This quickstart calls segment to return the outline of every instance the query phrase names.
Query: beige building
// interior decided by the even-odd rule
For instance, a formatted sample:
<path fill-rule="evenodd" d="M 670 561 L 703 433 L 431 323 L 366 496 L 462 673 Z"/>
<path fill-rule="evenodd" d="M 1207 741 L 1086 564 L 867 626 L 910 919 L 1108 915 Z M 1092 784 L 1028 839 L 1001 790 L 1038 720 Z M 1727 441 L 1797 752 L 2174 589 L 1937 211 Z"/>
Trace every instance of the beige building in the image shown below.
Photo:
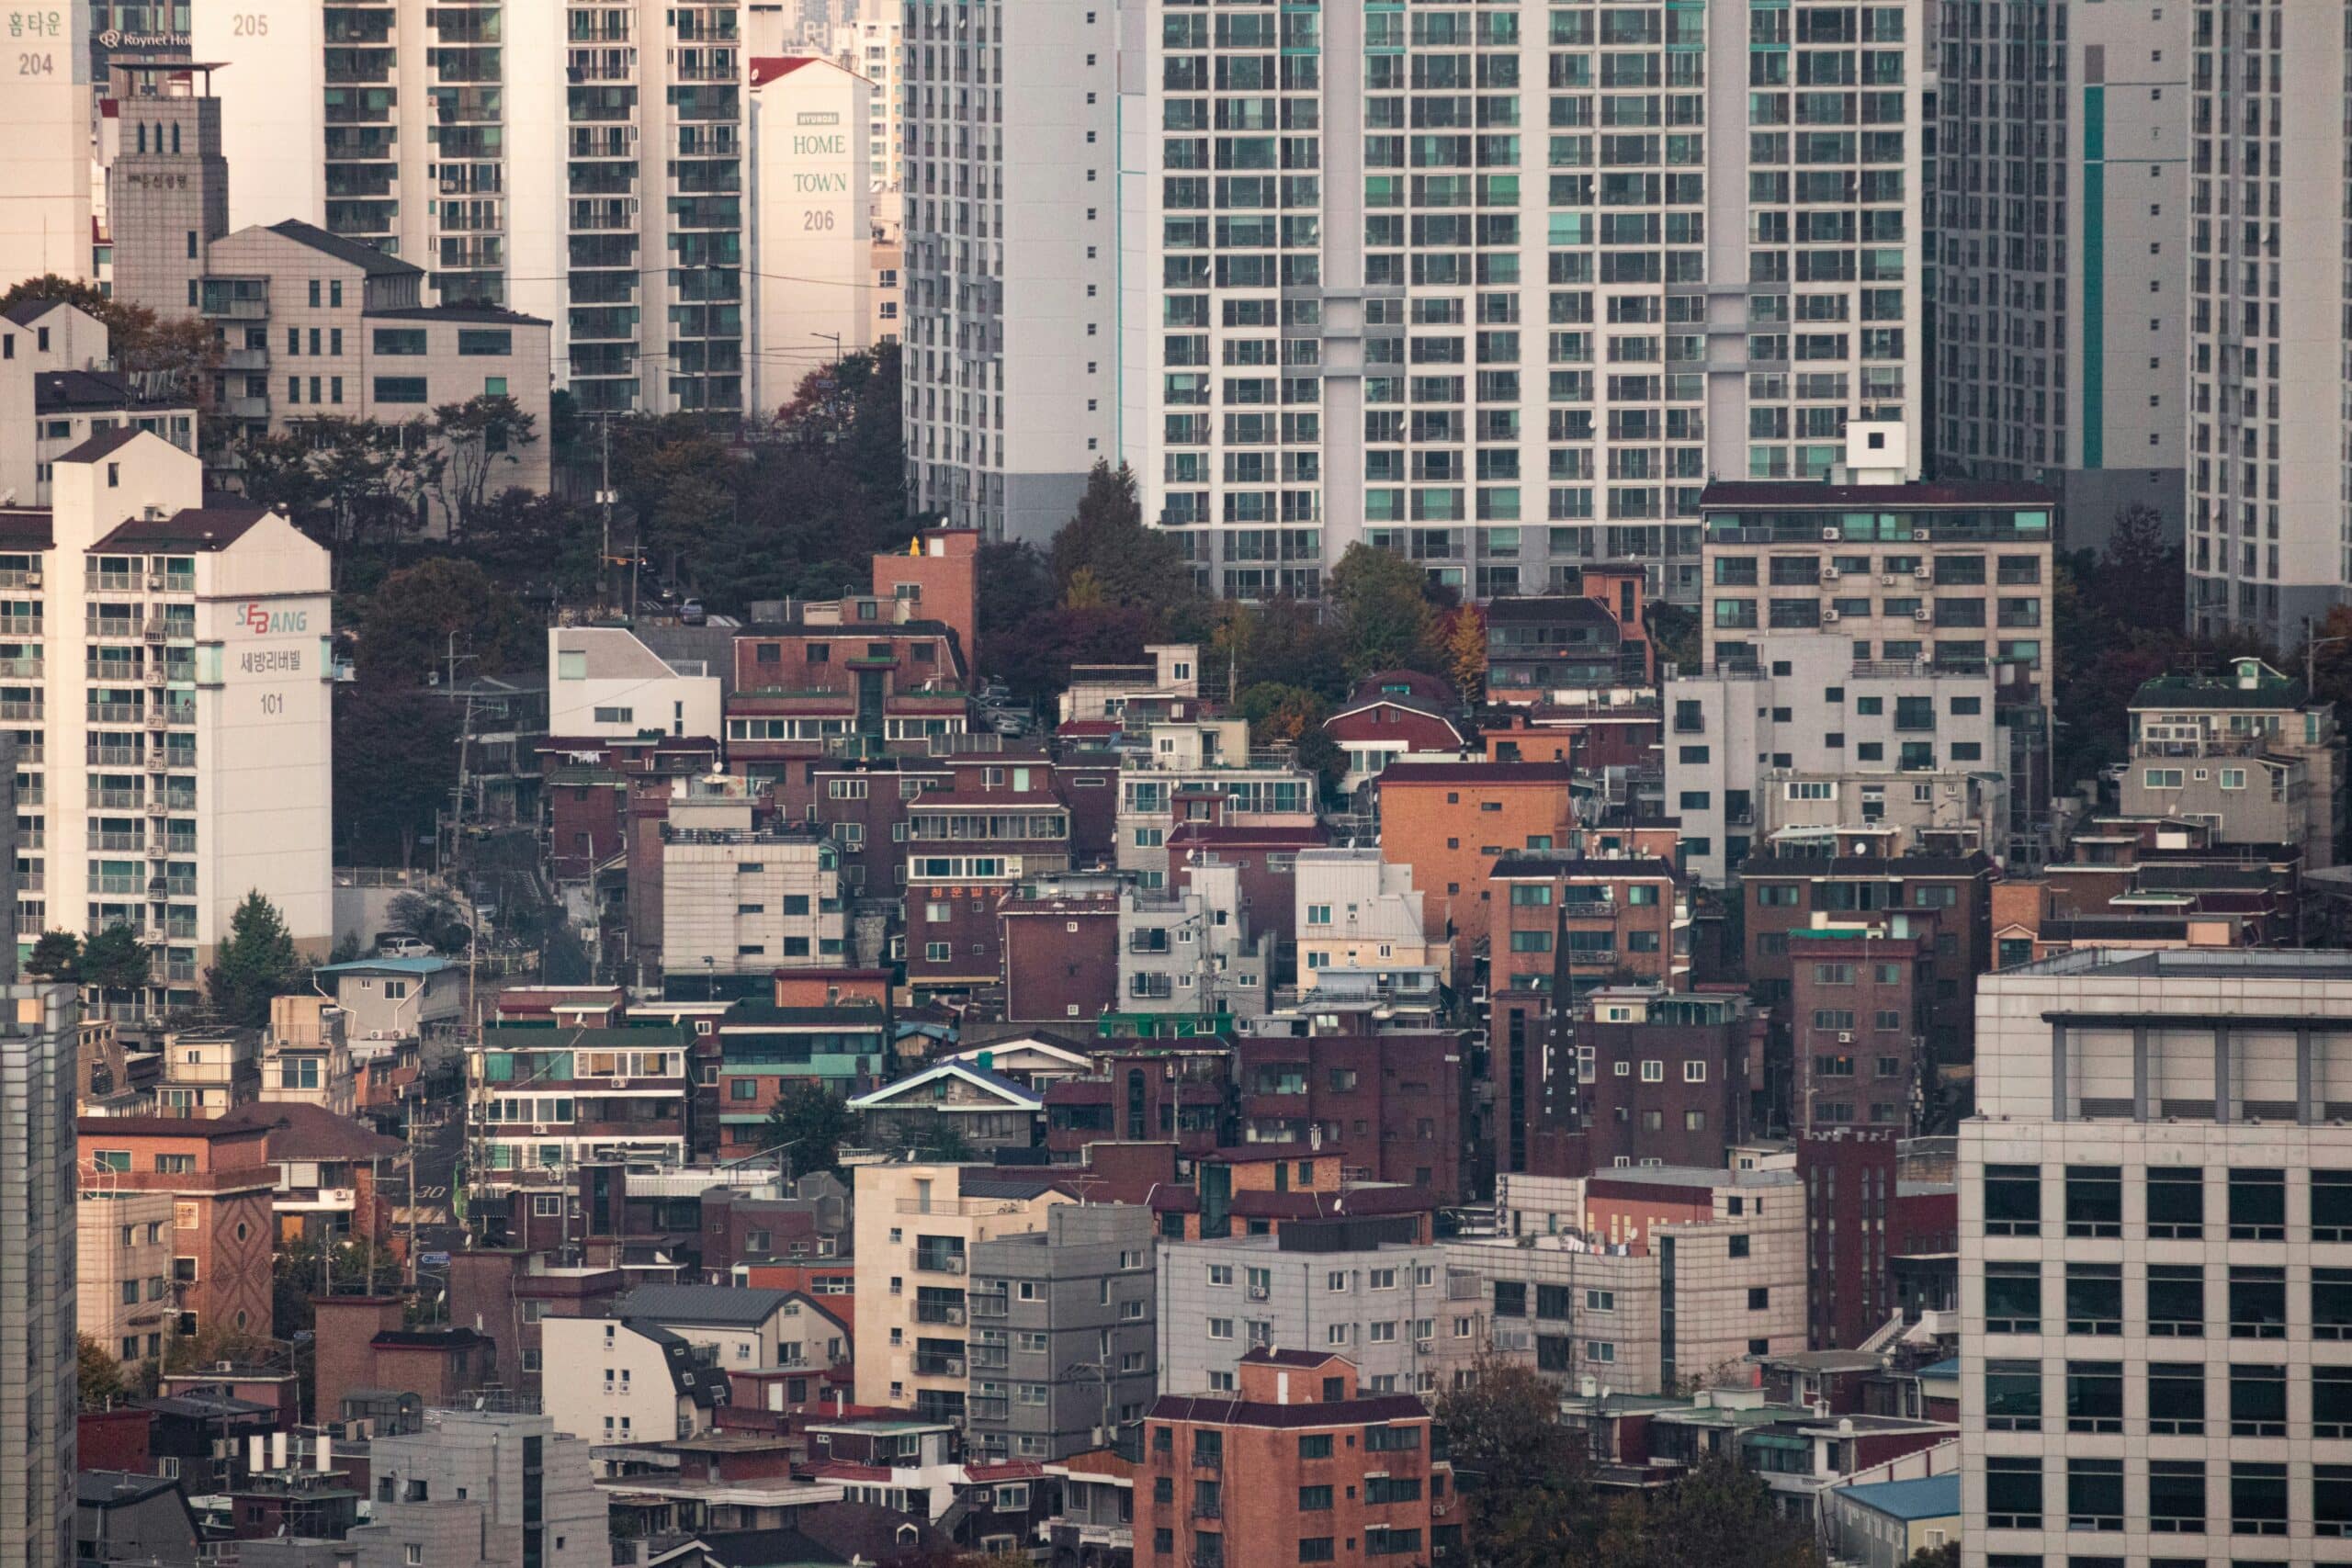
<path fill-rule="evenodd" d="M 563 739 L 629 739 L 650 732 L 675 737 L 718 738 L 722 732 L 722 682 L 703 660 L 671 660 L 652 651 L 626 626 L 562 626 L 549 630 L 549 735 Z"/>
<path fill-rule="evenodd" d="M 847 918 L 841 892 L 838 849 L 819 827 L 754 822 L 755 796 L 736 775 L 674 780 L 662 845 L 662 965 L 667 974 L 762 974 L 781 967 L 811 967 L 840 964 L 844 960 Z"/>
<path fill-rule="evenodd" d="M 356 1079 L 347 1041 L 348 1013 L 318 995 L 300 994 L 272 998 L 270 1026 L 262 1037 L 260 1100 L 267 1103 L 308 1103 L 349 1118 L 356 1110 Z"/>
<path fill-rule="evenodd" d="M 305 419 L 327 416 L 396 423 L 432 417 L 435 409 L 487 396 L 509 396 L 535 423 L 535 439 L 494 452 L 474 446 L 445 447 L 451 481 L 479 470 L 485 497 L 513 487 L 544 492 L 549 474 L 548 321 L 490 306 L 435 306 L 427 303 L 422 267 L 297 220 L 232 231 L 209 246 L 198 305 L 225 350 L 215 378 L 215 404 L 235 433 L 280 432 Z M 435 514 L 446 524 L 442 497 L 435 497 Z"/>
<path fill-rule="evenodd" d="M 1611 1391 L 1631 1393 L 1673 1393 L 1738 1373 L 1749 1358 L 1792 1353 L 1807 1348 L 1804 1192 L 1793 1169 L 1724 1170 L 1657 1166 L 1613 1170 L 1580 1179 L 1508 1175 L 1498 1178 L 1498 1237 L 1449 1243 L 1446 1265 L 1485 1279 L 1496 1352 L 1571 1382 L 1590 1377 Z"/>
<path fill-rule="evenodd" d="M 876 347 L 899 341 L 902 298 L 900 278 L 903 266 L 902 225 L 895 216 L 885 219 L 877 214 L 874 228 L 868 260 L 872 288 L 867 291 L 873 317 L 869 327 L 869 342 Z"/>
<path fill-rule="evenodd" d="M 961 1418 L 968 1385 L 967 1353 L 975 1305 L 967 1296 L 970 1250 L 982 1240 L 1046 1228 L 1047 1210 L 1071 1199 L 1046 1178 L 1022 1171 L 974 1165 L 877 1162 L 854 1168 L 856 1249 L 861 1277 L 855 1309 L 855 1396 L 858 1404 L 913 1409 L 921 1419 Z"/>
<path fill-rule="evenodd" d="M 751 406 L 770 412 L 790 401 L 807 375 L 870 344 L 871 247 L 877 201 L 866 128 L 876 84 L 829 59 L 800 56 L 750 61 L 747 123 L 752 220 L 750 227 Z"/>
<path fill-rule="evenodd" d="M 151 431 L 187 451 L 198 451 L 198 415 L 192 400 L 152 376 L 129 377 L 114 370 L 109 332 L 105 323 L 69 303 L 34 299 L 20 302 L 0 318 L 0 505 L 45 506 L 51 502 L 51 468 L 58 457 L 94 435 L 122 428 Z"/>
<path fill-rule="evenodd" d="M 2302 684 L 2254 658 L 2242 658 L 2225 674 L 2166 676 L 2143 683 L 2130 707 L 2132 754 L 2121 777 L 2120 805 L 2124 815 L 2184 818 L 2209 823 L 2216 844 L 2284 844 L 2301 849 L 2305 871 L 2335 865 L 2345 811 L 2345 745 L 2333 704 L 2312 702 Z"/>
<path fill-rule="evenodd" d="M 556 1432 L 592 1441 L 620 1444 L 684 1438 L 709 1429 L 713 1409 L 727 1387 L 715 1350 L 692 1345 L 669 1329 L 645 1319 L 555 1316 L 543 1319 L 540 1330 L 546 1364 L 559 1371 L 543 1379 L 542 1404 Z"/>
<path fill-rule="evenodd" d="M 109 1190 L 103 1186 L 106 1171 L 86 1175 L 77 1211 L 77 1324 L 79 1333 L 96 1341 L 130 1371 L 161 1359 L 168 1346 L 175 1314 L 171 1292 L 175 1238 L 175 1202 L 168 1192 Z"/>
<path fill-rule="evenodd" d="M 0 144 L 8 150 L 0 163 L 0 276 L 11 282 L 51 273 L 86 281 L 95 277 L 93 160 L 96 107 L 91 84 L 87 6 L 59 0 L 53 5 L 10 5 L 6 15 L 15 27 L 6 42 L 11 53 L 6 90 L 0 93 Z"/>
<path fill-rule="evenodd" d="M 901 189 L 902 152 L 901 48 L 903 23 L 894 7 L 833 28 L 833 54 L 840 65 L 870 82 L 874 89 L 865 130 L 875 192 L 890 197 L 886 210 L 895 227 L 898 217 L 897 193 Z"/>
<path fill-rule="evenodd" d="M 1298 978 L 1302 991 L 1317 987 L 1326 971 L 1336 969 L 1385 970 L 1446 963 L 1447 942 L 1425 939 L 1423 896 L 1413 886 L 1411 866 L 1384 863 L 1376 847 L 1302 850 L 1295 859 L 1295 908 Z"/>
<path fill-rule="evenodd" d="M 200 976 L 239 902 L 256 889 L 278 908 L 299 949 L 322 955 L 331 944 L 331 609 L 328 555 L 278 515 L 257 508 L 206 505 L 199 459 L 153 434 L 118 428 L 62 455 L 52 467 L 53 506 L 0 517 L 1 705 L 19 745 L 19 933 L 130 925 L 155 948 L 151 994 L 109 1005 L 132 1021 L 196 1004 Z"/>
<path fill-rule="evenodd" d="M 259 1098 L 262 1080 L 260 1036 L 254 1031 L 230 1028 L 207 1028 L 176 1032 L 165 1037 L 164 1073 L 155 1091 L 159 1115 L 212 1120 Z"/>

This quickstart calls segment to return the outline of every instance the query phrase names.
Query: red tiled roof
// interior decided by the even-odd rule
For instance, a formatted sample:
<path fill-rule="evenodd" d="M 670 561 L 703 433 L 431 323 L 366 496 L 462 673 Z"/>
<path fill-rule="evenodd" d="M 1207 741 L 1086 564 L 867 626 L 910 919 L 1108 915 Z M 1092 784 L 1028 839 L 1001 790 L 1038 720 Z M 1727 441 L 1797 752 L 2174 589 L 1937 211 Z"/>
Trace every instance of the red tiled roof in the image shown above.
<path fill-rule="evenodd" d="M 1039 1478 L 1044 1472 L 1042 1464 L 1033 1461 L 1012 1461 L 994 1463 L 967 1464 L 967 1478 L 972 1483 L 988 1483 Z"/>

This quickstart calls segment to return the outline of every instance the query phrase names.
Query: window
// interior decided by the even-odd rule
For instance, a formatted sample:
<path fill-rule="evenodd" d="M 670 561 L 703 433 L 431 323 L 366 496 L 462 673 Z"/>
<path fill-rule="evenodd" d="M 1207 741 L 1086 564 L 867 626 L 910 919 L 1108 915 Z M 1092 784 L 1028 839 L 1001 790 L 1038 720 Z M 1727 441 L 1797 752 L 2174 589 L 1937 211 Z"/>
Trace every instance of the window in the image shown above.
<path fill-rule="evenodd" d="M 458 352 L 462 356 L 507 356 L 513 354 L 512 331 L 504 329 L 460 329 L 458 334 Z"/>
<path fill-rule="evenodd" d="M 2312 1335 L 2317 1340 L 2352 1340 L 2352 1269 L 2315 1267 L 2312 1271 L 2311 1300 Z"/>
<path fill-rule="evenodd" d="M 2069 1362 L 2067 1368 L 2066 1398 L 2067 1431 L 2081 1433 L 2117 1433 L 2122 1430 L 2123 1401 L 2122 1368 L 2120 1362 Z"/>
<path fill-rule="evenodd" d="M 1329 1562 L 1335 1561 L 1334 1538 L 1327 1536 L 1313 1538 L 1302 1538 L 1299 1541 L 1298 1561 L 1302 1563 Z"/>
<path fill-rule="evenodd" d="M 2042 1404 L 2042 1382 L 2039 1362 L 1988 1362 L 1984 1382 L 1984 1404 L 1989 1430 L 2039 1432 L 2041 1428 Z"/>
<path fill-rule="evenodd" d="M 2285 1237 L 2285 1174 L 2278 1168 L 2232 1168 L 2228 1173 L 2229 1236 L 2233 1240 L 2259 1241 L 2283 1241 Z"/>
<path fill-rule="evenodd" d="M 2310 1172 L 2310 1193 L 2312 1240 L 2321 1242 L 2352 1241 L 2352 1171 L 2316 1169 Z"/>
<path fill-rule="evenodd" d="M 2230 1473 L 2231 1532 L 2239 1535 L 2283 1535 L 2287 1533 L 2287 1477 L 2284 1464 L 2233 1461 Z"/>
<path fill-rule="evenodd" d="M 2228 1271 L 2229 1329 L 2233 1338 L 2283 1339 L 2286 1330 L 2286 1287 L 2284 1269 L 2233 1265 Z"/>
<path fill-rule="evenodd" d="M 1329 1484 L 1300 1486 L 1298 1490 L 1298 1509 L 1303 1512 L 1329 1511 L 1333 1505 L 1333 1487 Z"/>
<path fill-rule="evenodd" d="M 1986 1506 L 1990 1529 L 2041 1529 L 2043 1517 L 2041 1461 L 2039 1457 L 1990 1455 L 1985 1459 Z"/>
<path fill-rule="evenodd" d="M 2177 1239 L 2201 1238 L 2203 1204 L 2202 1172 L 2200 1168 L 2156 1168 L 2147 1170 L 2144 1189 L 2149 1235 L 2153 1238 Z"/>
<path fill-rule="evenodd" d="M 2207 1530 L 2207 1494 L 2204 1463 L 2194 1461 L 2151 1461 L 2148 1478 L 2149 1528 L 2153 1532 L 2202 1534 Z"/>
<path fill-rule="evenodd" d="M 2032 1166 L 1987 1165 L 1984 1177 L 1984 1208 L 1986 1235 L 1992 1235 L 2036 1236 L 2040 1235 L 2040 1170 Z"/>
<path fill-rule="evenodd" d="M 377 328 L 372 334 L 373 353 L 379 355 L 397 356 L 424 356 L 429 351 L 427 330 L 420 328 Z"/>
<path fill-rule="evenodd" d="M 2065 1286 L 2067 1333 L 2115 1337 L 2122 1332 L 2122 1289 L 2120 1265 L 2069 1263 L 2066 1268 Z"/>
<path fill-rule="evenodd" d="M 402 377 L 379 376 L 374 378 L 374 401 L 386 405 L 423 405 L 429 402 L 427 380 L 424 377 Z"/>
<path fill-rule="evenodd" d="M 2068 1529 L 2093 1531 L 2120 1531 L 2122 1528 L 2123 1502 L 2123 1465 L 2121 1460 L 2076 1458 L 2067 1461 Z"/>
<path fill-rule="evenodd" d="M 2148 1371 L 2148 1400 L 2151 1432 L 2163 1435 L 2200 1435 L 2205 1429 L 2204 1364 L 2151 1362 Z"/>
<path fill-rule="evenodd" d="M 1770 1306 L 1770 1287 L 1751 1287 L 1747 1292 L 1747 1308 L 1750 1312 L 1768 1310 Z"/>
<path fill-rule="evenodd" d="M 2204 1315 L 2203 1270 L 2201 1265 L 2149 1265 L 2146 1287 L 2149 1332 L 2152 1337 L 2202 1337 Z"/>
<path fill-rule="evenodd" d="M 2312 1389 L 2313 1436 L 2323 1438 L 2341 1438 L 2352 1436 L 2352 1366 L 2318 1365 L 2312 1369 Z"/>
<path fill-rule="evenodd" d="M 1330 1433 L 1302 1435 L 1298 1441 L 1298 1456 L 1302 1461 L 1331 1459 L 1333 1453 L 1333 1438 Z"/>
<path fill-rule="evenodd" d="M 2041 1333 L 2041 1275 L 2039 1263 L 1995 1263 L 1985 1266 L 1985 1306 L 1987 1333 Z"/>
<path fill-rule="evenodd" d="M 2121 1235 L 2121 1175 L 2120 1168 L 2106 1166 L 2069 1167 L 2065 1173 L 2065 1205 L 2066 1235 L 2075 1237 L 2113 1238 Z"/>
<path fill-rule="evenodd" d="M 2233 1364 L 2230 1369 L 2231 1436 L 2238 1437 L 2281 1437 L 2286 1434 L 2287 1408 L 2286 1369 L 2282 1366 Z"/>

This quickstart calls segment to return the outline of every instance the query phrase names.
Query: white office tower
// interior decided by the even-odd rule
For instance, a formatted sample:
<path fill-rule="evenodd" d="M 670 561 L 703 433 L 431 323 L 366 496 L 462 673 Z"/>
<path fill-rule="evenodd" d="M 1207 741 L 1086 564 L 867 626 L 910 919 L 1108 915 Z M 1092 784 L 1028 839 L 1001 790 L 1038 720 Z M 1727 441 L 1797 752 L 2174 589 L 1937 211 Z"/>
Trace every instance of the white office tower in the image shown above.
<path fill-rule="evenodd" d="M 1698 597 L 1698 494 L 1708 478 L 1816 478 L 1840 460 L 1849 419 L 1900 423 L 1917 451 L 1920 81 L 1925 51 L 1916 5 L 1805 4 L 1780 6 L 1636 3 L 1250 8 L 1159 2 L 1120 11 L 1120 390 L 1115 421 L 1095 423 L 1137 471 L 1147 517 L 1178 532 L 1206 586 L 1237 596 L 1309 591 L 1351 541 L 1386 545 L 1475 596 L 1543 591 L 1598 559 L 1649 561 L 1669 598 Z M 1006 332 L 1006 366 L 1043 354 L 1067 377 L 1101 350 L 1073 356 Z M 1008 249 L 1002 288 L 1030 288 Z"/>
<path fill-rule="evenodd" d="M 1140 53 L 1121 53 L 1121 33 L 1145 25 L 1140 11 L 1125 22 L 1112 0 L 917 0 L 904 20 L 902 364 L 910 507 L 993 537 L 1042 542 L 1069 518 L 1093 463 L 1116 457 L 1120 245 L 1141 243 L 1118 213 L 1120 76 L 1144 68 Z"/>
<path fill-rule="evenodd" d="M 742 42 L 733 0 L 488 0 L 432 6 L 402 0 L 339 0 L 326 6 L 279 0 L 255 7 L 198 6 L 194 17 L 195 56 L 229 64 L 215 77 L 232 177 L 231 229 L 297 218 L 424 265 L 435 302 L 493 304 L 551 320 L 554 377 L 587 412 L 742 407 L 744 183 Z"/>
<path fill-rule="evenodd" d="M 1977 993 L 1976 1112 L 1959 1132 L 1963 1562 L 1969 1568 L 2010 1564 L 2342 1563 L 2352 1557 L 2352 954 L 2315 952 L 2134 952 L 2085 949 L 1984 977 Z"/>
<path fill-rule="evenodd" d="M 2190 258 L 2188 619 L 2193 631 L 2244 627 L 2291 648 L 2352 582 L 2352 415 L 2345 398 L 2352 375 L 2352 265 L 2346 260 L 2352 210 L 2352 29 L 2343 5 L 2327 0 L 2198 0 L 2193 14 Z"/>
<path fill-rule="evenodd" d="M 2172 539 L 2184 533 L 2189 259 L 2190 6 L 2177 0 L 2107 0 L 2072 6 L 1949 6 L 1937 44 L 1939 250 L 1933 457 L 1942 475 L 2041 482 L 2062 491 L 2069 547 L 2099 547 L 2120 509 L 2135 502 L 2157 509 Z"/>
<path fill-rule="evenodd" d="M 88 0 L 50 0 L 44 4 L 15 0 L 0 7 L 0 24 L 9 28 L 0 45 L 7 51 L 0 77 L 0 287 L 49 273 L 85 281 L 94 277 L 93 210 L 96 107 L 92 93 Z"/>
<path fill-rule="evenodd" d="M 76 1451 L 76 1283 L 75 1082 L 77 1017 L 73 987 L 17 983 L 14 942 L 0 962 L 0 1568 L 45 1568 L 74 1561 Z"/>

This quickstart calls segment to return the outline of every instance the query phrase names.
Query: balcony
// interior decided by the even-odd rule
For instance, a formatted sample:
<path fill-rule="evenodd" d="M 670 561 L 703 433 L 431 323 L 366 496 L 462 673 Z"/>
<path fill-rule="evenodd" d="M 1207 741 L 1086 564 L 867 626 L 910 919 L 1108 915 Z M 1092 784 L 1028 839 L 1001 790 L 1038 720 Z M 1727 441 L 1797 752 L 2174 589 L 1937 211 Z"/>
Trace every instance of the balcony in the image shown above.
<path fill-rule="evenodd" d="M 1002 1319 L 1009 1316 L 1009 1296 L 1001 1292 L 974 1294 L 967 1298 L 967 1305 L 973 1317 Z"/>
<path fill-rule="evenodd" d="M 961 1326 L 967 1322 L 966 1308 L 963 1304 L 930 1303 L 917 1303 L 915 1310 L 915 1322 L 925 1324 Z"/>
<path fill-rule="evenodd" d="M 964 1357 L 919 1352 L 913 1359 L 913 1371 L 919 1375 L 961 1379 L 967 1375 L 967 1364 Z"/>
<path fill-rule="evenodd" d="M 967 1418 L 978 1421 L 1003 1421 L 1009 1417 L 1009 1401 L 1006 1397 L 990 1395 L 975 1395 L 968 1398 L 966 1408 Z"/>
<path fill-rule="evenodd" d="M 917 1247 L 910 1252 L 911 1266 L 917 1271 L 963 1275 L 967 1266 L 963 1253 Z"/>

